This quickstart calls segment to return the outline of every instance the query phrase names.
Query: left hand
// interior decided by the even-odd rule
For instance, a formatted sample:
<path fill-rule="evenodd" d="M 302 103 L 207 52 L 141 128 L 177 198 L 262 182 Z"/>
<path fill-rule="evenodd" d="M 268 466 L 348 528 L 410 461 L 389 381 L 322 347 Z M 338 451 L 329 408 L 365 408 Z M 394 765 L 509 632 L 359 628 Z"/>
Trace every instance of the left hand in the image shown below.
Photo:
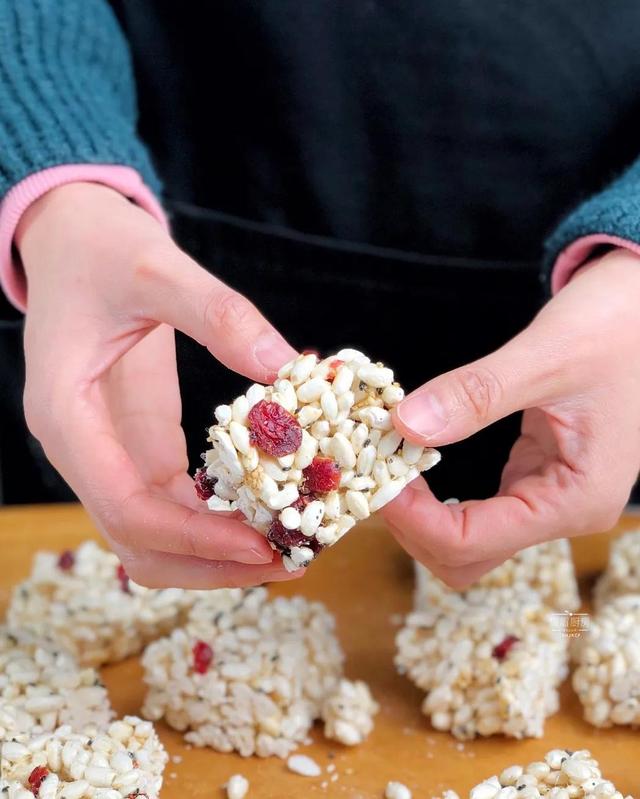
<path fill-rule="evenodd" d="M 507 415 L 524 410 L 520 435 L 503 470 L 499 492 L 494 498 L 446 506 L 435 499 L 421 476 L 381 512 L 403 548 L 451 586 L 461 589 L 523 548 L 552 539 L 604 531 L 616 524 L 640 469 L 640 258 L 623 249 L 612 251 L 580 272 L 543 308 L 527 328 L 493 354 L 431 380 L 408 396 L 395 410 L 395 426 L 408 440 L 435 447 L 460 441 Z"/>

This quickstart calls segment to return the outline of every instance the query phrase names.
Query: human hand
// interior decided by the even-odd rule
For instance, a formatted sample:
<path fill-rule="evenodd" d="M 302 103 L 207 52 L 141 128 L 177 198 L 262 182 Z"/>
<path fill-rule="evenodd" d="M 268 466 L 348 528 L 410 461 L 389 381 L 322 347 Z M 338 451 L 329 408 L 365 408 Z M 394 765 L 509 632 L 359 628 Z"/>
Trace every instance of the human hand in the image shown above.
<path fill-rule="evenodd" d="M 26 385 L 25 412 L 29 428 L 42 444 L 50 461 L 73 488 L 133 580 L 146 586 L 203 588 L 246 585 L 290 578 L 264 538 L 237 518 L 203 511 L 189 476 L 175 357 L 174 327 L 206 346 L 220 362 L 255 381 L 272 382 L 279 367 L 296 353 L 248 301 L 205 271 L 178 248 L 156 220 L 111 189 L 99 185 L 78 183 L 54 189 L 31 206 L 21 221 L 15 237 L 28 279 L 28 307 L 25 330 Z"/>
<path fill-rule="evenodd" d="M 420 477 L 381 511 L 395 536 L 408 552 L 451 586 L 461 589 L 524 547 L 556 538 L 604 531 L 615 524 L 637 477 L 640 464 L 640 258 L 622 249 L 614 250 L 576 275 L 541 311 L 523 332 L 492 354 L 433 379 L 407 397 L 395 410 L 395 427 L 411 441 L 436 447 L 457 442 L 513 412 L 524 410 L 521 431 L 503 471 L 498 495 L 487 500 L 448 505 L 438 502 Z"/>

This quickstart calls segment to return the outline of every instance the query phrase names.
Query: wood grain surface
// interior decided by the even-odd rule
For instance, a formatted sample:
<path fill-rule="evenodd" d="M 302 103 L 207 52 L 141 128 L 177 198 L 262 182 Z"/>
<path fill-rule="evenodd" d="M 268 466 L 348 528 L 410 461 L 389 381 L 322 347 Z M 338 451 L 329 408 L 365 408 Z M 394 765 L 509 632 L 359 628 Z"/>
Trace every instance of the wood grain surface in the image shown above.
<path fill-rule="evenodd" d="M 353 799 L 381 799 L 387 780 L 400 780 L 412 788 L 414 799 L 429 799 L 448 787 L 465 796 L 472 785 L 510 765 L 540 759 L 549 748 L 589 748 L 600 762 L 603 772 L 624 793 L 640 798 L 640 732 L 624 728 L 600 731 L 582 721 L 580 705 L 567 683 L 563 687 L 560 713 L 547 721 L 544 739 L 519 741 L 497 737 L 460 744 L 448 734 L 434 731 L 419 710 L 422 693 L 395 672 L 393 665 L 394 638 L 401 615 L 410 609 L 412 584 L 411 562 L 375 518 L 365 523 L 317 561 L 302 581 L 276 586 L 272 592 L 285 595 L 297 593 L 323 601 L 337 618 L 339 638 L 347 654 L 347 676 L 366 679 L 382 707 L 373 733 L 364 745 L 349 749 L 323 739 L 320 727 L 313 731 L 313 744 L 300 750 L 310 755 L 325 769 L 333 763 L 335 770 L 314 779 L 291 774 L 280 759 L 249 758 L 184 747 L 180 735 L 159 723 L 159 733 L 168 751 L 180 762 L 170 762 L 166 770 L 162 799 L 214 799 L 225 795 L 220 786 L 234 773 L 242 773 L 252 782 L 248 799 L 284 799 L 288 797 L 337 797 Z M 28 574 L 32 555 L 38 549 L 63 550 L 97 534 L 85 513 L 75 504 L 1 509 L 0 514 L 0 541 L 3 564 L 0 574 L 0 615 L 4 612 L 12 586 Z M 117 713 L 138 713 L 144 688 L 137 658 L 102 669 Z M 640 519 L 629 514 L 612 533 L 573 541 L 574 554 L 585 598 L 597 572 L 604 566 L 611 536 L 640 523 Z"/>

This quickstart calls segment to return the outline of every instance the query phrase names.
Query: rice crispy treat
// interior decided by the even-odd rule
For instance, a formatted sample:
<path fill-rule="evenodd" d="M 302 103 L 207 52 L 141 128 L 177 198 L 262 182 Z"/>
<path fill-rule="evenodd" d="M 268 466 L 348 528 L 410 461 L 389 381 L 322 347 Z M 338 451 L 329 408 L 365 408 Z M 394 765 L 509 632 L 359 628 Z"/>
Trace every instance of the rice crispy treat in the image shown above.
<path fill-rule="evenodd" d="M 421 708 L 436 730 L 450 730 L 455 737 L 463 740 L 500 733 L 516 738 L 539 737 L 543 734 L 544 719 L 558 710 L 558 686 L 567 674 L 567 641 L 553 633 L 545 608 L 536 592 L 529 590 L 517 593 L 510 589 L 472 589 L 463 597 L 457 594 L 443 594 L 441 604 L 421 609 L 409 615 L 396 638 L 397 652 L 395 661 L 400 673 L 406 673 L 417 686 L 428 692 Z"/>
<path fill-rule="evenodd" d="M 362 743 L 372 731 L 374 724 L 373 718 L 379 709 L 379 705 L 375 702 L 366 683 L 362 681 L 352 681 L 342 678 L 338 683 L 334 691 L 325 698 L 322 708 L 322 717 L 325 722 L 324 733 L 326 737 L 350 746 Z"/>
<path fill-rule="evenodd" d="M 86 541 L 75 550 L 61 553 L 39 552 L 35 555 L 31 575 L 14 589 L 7 616 L 10 627 L 30 629 L 37 635 L 47 635 L 55 638 L 85 666 L 96 666 L 121 660 L 140 651 L 149 641 L 167 633 L 186 618 L 186 613 L 200 592 L 178 589 L 149 589 L 136 584 L 128 578 L 116 555 L 101 548 L 92 541 Z"/>
<path fill-rule="evenodd" d="M 597 609 L 614 597 L 625 594 L 640 594 L 640 529 L 628 532 L 611 543 L 607 568 L 595 587 L 594 600 Z"/>
<path fill-rule="evenodd" d="M 598 763 L 587 749 L 575 751 L 555 749 L 548 752 L 543 760 L 533 762 L 525 766 L 517 765 L 508 766 L 497 776 L 492 776 L 472 788 L 468 795 L 470 799 L 538 799 L 542 796 L 552 799 L 634 799 L 630 796 L 625 798 L 615 787 L 613 783 L 603 778 Z M 458 793 L 450 790 L 443 792 L 442 799 L 459 799 Z"/>
<path fill-rule="evenodd" d="M 614 725 L 625 725 L 640 726 L 640 594 L 628 594 L 610 599 L 591 620 L 589 629 L 573 641 L 572 650 L 573 659 L 577 666 L 573 674 L 572 683 L 583 705 L 585 720 L 598 727 L 610 727 Z"/>
<path fill-rule="evenodd" d="M 484 589 L 499 588 L 511 588 L 518 591 L 527 588 L 535 590 L 540 596 L 544 604 L 551 609 L 559 611 L 575 611 L 581 606 L 570 546 L 568 540 L 562 539 L 533 546 L 519 552 L 499 566 L 486 574 L 471 587 Z M 436 577 L 424 566 L 415 561 L 415 572 L 416 578 L 414 600 L 415 609 L 420 609 L 440 602 L 443 594 L 455 593 L 452 589 Z"/>
<path fill-rule="evenodd" d="M 344 349 L 322 360 L 314 354 L 302 354 L 282 368 L 273 386 L 254 384 L 230 405 L 219 405 L 215 410 L 216 423 L 209 430 L 210 449 L 203 454 L 204 466 L 196 472 L 196 491 L 212 511 L 241 510 L 248 522 L 267 537 L 273 548 L 281 553 L 285 567 L 291 571 L 310 563 L 322 549 L 335 543 L 357 523 L 395 498 L 407 484 L 439 461 L 439 452 L 404 441 L 392 426 L 391 409 L 405 397 L 391 370 L 353 349 Z"/>
<path fill-rule="evenodd" d="M 37 639 L 27 632 L 0 626 L 0 741 L 23 732 L 38 733 L 49 732 L 66 723 L 79 730 L 88 724 L 106 726 L 113 716 L 106 690 L 94 668 L 79 668 L 74 658 L 50 639 Z"/>
<path fill-rule="evenodd" d="M 74 732 L 69 724 L 61 726 L 49 734 L 20 733 L 2 744 L 0 767 L 0 793 L 10 799 L 64 799 L 135 799 L 139 795 L 154 799 L 158 796 L 162 783 L 162 773 L 168 757 L 151 724 L 131 715 L 110 724 L 106 729 L 90 728 L 82 733 Z"/>
<path fill-rule="evenodd" d="M 212 591 L 194 605 L 187 625 L 148 646 L 143 656 L 144 678 L 149 688 L 143 707 L 143 716 L 153 720 L 164 718 L 169 725 L 185 733 L 186 741 L 197 746 L 208 746 L 223 752 L 237 751 L 242 755 L 277 756 L 284 758 L 306 739 L 314 720 L 321 718 L 325 701 L 338 690 L 343 667 L 343 654 L 334 633 L 334 619 L 324 606 L 301 597 L 268 599 L 265 588 L 241 590 Z M 363 735 L 365 727 L 359 693 L 351 711 L 345 706 L 342 718 Z"/>

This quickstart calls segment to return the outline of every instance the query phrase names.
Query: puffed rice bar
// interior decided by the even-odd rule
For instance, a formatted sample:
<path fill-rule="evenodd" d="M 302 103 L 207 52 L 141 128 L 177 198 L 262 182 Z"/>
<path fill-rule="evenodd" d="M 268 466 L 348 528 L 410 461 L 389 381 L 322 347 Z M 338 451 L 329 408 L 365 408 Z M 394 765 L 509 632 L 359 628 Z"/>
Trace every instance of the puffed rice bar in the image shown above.
<path fill-rule="evenodd" d="M 143 707 L 143 715 L 153 720 L 164 718 L 169 725 L 185 733 L 186 740 L 197 746 L 208 746 L 223 752 L 237 751 L 242 755 L 277 756 L 284 758 L 306 738 L 315 719 L 322 718 L 324 700 L 335 694 L 342 676 L 343 655 L 334 631 L 335 621 L 322 604 L 299 597 L 269 599 L 264 588 L 214 591 L 197 601 L 191 612 L 186 626 L 148 646 L 143 656 L 144 679 L 149 688 Z M 359 701 L 354 701 L 352 710 L 345 708 L 342 720 L 360 731 L 365 726 Z"/>
<path fill-rule="evenodd" d="M 486 574 L 474 584 L 472 588 L 511 588 L 515 590 L 530 588 L 537 592 L 545 605 L 551 609 L 561 611 L 575 611 L 581 606 L 569 542 L 565 538 L 533 546 L 519 552 L 499 566 Z M 414 604 L 417 609 L 439 603 L 443 594 L 453 593 L 452 589 L 436 577 L 424 566 L 415 562 L 416 581 L 415 585 Z"/>
<path fill-rule="evenodd" d="M 106 691 L 94 669 L 79 667 L 73 657 L 52 640 L 44 638 L 38 639 L 28 632 L 0 626 L 0 741 L 18 733 L 28 732 L 37 733 L 51 731 L 62 724 L 70 724 L 77 730 L 89 724 L 105 726 L 113 716 Z"/>
<path fill-rule="evenodd" d="M 577 666 L 572 677 L 572 684 L 583 706 L 585 719 L 597 727 L 610 727 L 614 725 L 640 725 L 640 594 L 628 594 L 610 599 L 590 621 L 589 628 L 573 641 L 572 656 Z"/>
<path fill-rule="evenodd" d="M 439 452 L 404 441 L 392 426 L 391 411 L 404 395 L 391 370 L 354 349 L 345 349 L 320 361 L 315 354 L 301 355 L 280 370 L 278 379 L 271 387 L 254 384 L 231 404 L 215 408 L 216 423 L 209 430 L 210 449 L 204 454 L 205 465 L 196 474 L 196 490 L 212 511 L 240 510 L 252 526 L 266 535 L 272 546 L 282 554 L 285 567 L 291 571 L 308 564 L 322 548 L 332 545 L 357 523 L 395 498 L 410 481 L 440 461 Z M 277 411 L 277 425 L 268 428 L 268 417 Z"/>
<path fill-rule="evenodd" d="M 31 575 L 14 589 L 7 616 L 10 627 L 30 629 L 36 634 L 53 636 L 85 666 L 96 666 L 121 660 L 140 651 L 146 643 L 168 632 L 183 621 L 198 592 L 179 589 L 149 589 L 137 585 L 126 576 L 116 555 L 101 548 L 92 541 L 86 541 L 75 550 L 60 554 L 42 551 L 35 554 Z"/>
<path fill-rule="evenodd" d="M 396 664 L 401 673 L 406 673 L 417 686 L 427 692 L 422 709 L 437 730 L 450 730 L 455 737 L 464 739 L 501 733 L 516 738 L 542 736 L 545 718 L 558 709 L 557 687 L 567 674 L 567 642 L 554 634 L 545 608 L 536 592 L 530 590 L 517 593 L 510 589 L 472 589 L 463 597 L 456 594 L 442 594 L 440 605 L 428 607 L 409 615 L 397 636 Z"/>
<path fill-rule="evenodd" d="M 362 743 L 373 729 L 374 723 L 373 718 L 380 708 L 372 696 L 367 684 L 362 681 L 351 681 L 343 678 L 339 680 L 338 684 L 333 692 L 326 697 L 323 703 L 321 714 L 325 722 L 324 733 L 326 737 L 340 742 L 348 746 L 352 746 Z"/>
<path fill-rule="evenodd" d="M 615 787 L 613 783 L 603 778 L 599 765 L 588 750 L 575 751 L 555 749 L 548 752 L 543 760 L 530 763 L 526 766 L 516 765 L 508 766 L 497 776 L 492 776 L 472 788 L 468 795 L 470 799 L 539 799 L 542 795 L 548 799 L 634 799 L 630 796 L 624 797 Z M 459 794 L 450 790 L 443 793 L 442 799 L 459 799 Z"/>
<path fill-rule="evenodd" d="M 60 726 L 51 733 L 37 734 L 21 733 L 2 743 L 0 755 L 0 793 L 8 799 L 33 799 L 34 789 L 39 799 L 120 799 L 142 795 L 152 799 L 158 797 L 162 783 L 162 775 L 168 757 L 153 728 L 151 723 L 133 716 L 128 716 L 113 722 L 104 730 L 88 729 L 83 733 L 74 732 L 69 725 Z"/>
<path fill-rule="evenodd" d="M 594 593 L 594 603 L 597 610 L 614 597 L 625 594 L 640 594 L 640 529 L 626 533 L 611 543 L 607 568 L 597 583 Z"/>

